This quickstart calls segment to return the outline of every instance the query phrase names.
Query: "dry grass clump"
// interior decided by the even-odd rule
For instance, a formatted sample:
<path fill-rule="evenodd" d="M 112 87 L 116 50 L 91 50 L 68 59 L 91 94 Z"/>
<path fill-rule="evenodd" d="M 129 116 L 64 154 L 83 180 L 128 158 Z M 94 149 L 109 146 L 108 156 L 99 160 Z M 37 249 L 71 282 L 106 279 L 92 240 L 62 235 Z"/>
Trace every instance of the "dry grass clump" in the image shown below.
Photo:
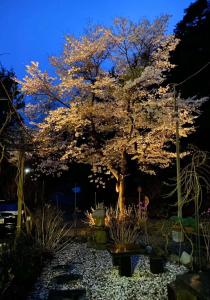
<path fill-rule="evenodd" d="M 34 231 L 34 235 L 35 239 L 38 244 L 44 251 L 52 253 L 57 252 L 65 248 L 69 243 L 71 239 L 70 236 L 71 227 L 64 223 L 62 211 L 53 206 L 49 205 L 45 205 L 43 208 L 39 209 L 34 213 L 33 217 Z"/>
<path fill-rule="evenodd" d="M 110 236 L 114 242 L 114 243 L 119 244 L 137 244 L 139 241 L 143 231 L 147 236 L 147 231 L 145 230 L 146 226 L 147 216 L 146 212 L 143 213 L 141 207 L 135 207 L 130 206 L 124 210 L 122 215 L 117 209 L 110 208 L 106 210 L 106 218 L 105 222 L 107 227 L 109 228 Z"/>
<path fill-rule="evenodd" d="M 94 210 L 95 209 L 91 208 L 91 212 L 87 211 L 85 213 L 85 218 L 84 223 L 87 224 L 92 227 L 93 226 L 95 225 L 95 221 L 93 217 L 93 214 Z"/>

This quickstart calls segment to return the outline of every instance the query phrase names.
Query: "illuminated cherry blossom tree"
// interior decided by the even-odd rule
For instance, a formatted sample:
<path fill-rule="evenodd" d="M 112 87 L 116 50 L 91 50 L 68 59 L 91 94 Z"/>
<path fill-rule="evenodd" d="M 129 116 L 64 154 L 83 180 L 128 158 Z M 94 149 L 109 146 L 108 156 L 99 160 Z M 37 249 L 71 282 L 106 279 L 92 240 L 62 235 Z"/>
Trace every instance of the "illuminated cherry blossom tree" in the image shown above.
<path fill-rule="evenodd" d="M 47 170 L 62 169 L 66 162 L 75 161 L 90 164 L 94 173 L 106 172 L 112 174 L 116 180 L 116 189 L 119 194 L 118 201 L 119 212 L 123 213 L 125 202 L 125 178 L 127 174 L 127 157 L 136 161 L 141 171 L 153 173 L 157 167 L 166 168 L 177 155 L 170 149 L 175 142 L 177 117 L 179 120 L 179 137 L 185 137 L 194 131 L 194 120 L 199 112 L 200 101 L 179 99 L 179 115 L 175 114 L 174 103 L 174 95 L 170 87 L 164 85 L 165 72 L 173 67 L 169 61 L 169 52 L 175 49 L 177 42 L 172 35 L 167 37 L 164 33 L 167 22 L 167 16 L 163 16 L 150 23 L 146 20 L 135 24 L 123 18 L 116 19 L 113 28 L 96 27 L 80 38 L 70 36 L 66 37 L 63 54 L 59 57 L 53 57 L 49 60 L 55 68 L 56 73 L 54 77 L 45 72 L 40 71 L 38 63 L 33 62 L 27 68 L 28 74 L 22 82 L 22 90 L 29 95 L 35 95 L 41 100 L 41 104 L 59 102 L 60 106 L 49 111 L 48 116 L 38 125 L 39 129 L 34 139 L 40 149 L 39 154 L 45 159 L 41 165 L 42 171 Z M 28 110 L 33 110 L 31 105 Z"/>

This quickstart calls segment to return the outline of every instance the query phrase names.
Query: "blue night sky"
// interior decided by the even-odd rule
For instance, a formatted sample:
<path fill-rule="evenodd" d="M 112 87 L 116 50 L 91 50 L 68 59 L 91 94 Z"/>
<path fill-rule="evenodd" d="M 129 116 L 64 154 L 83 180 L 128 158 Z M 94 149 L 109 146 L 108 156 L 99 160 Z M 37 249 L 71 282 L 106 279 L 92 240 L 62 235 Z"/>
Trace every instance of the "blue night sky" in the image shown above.
<path fill-rule="evenodd" d="M 52 55 L 57 55 L 61 52 L 64 42 L 64 36 L 68 34 L 81 35 L 88 23 L 110 25 L 115 17 L 120 16 L 127 17 L 135 21 L 143 17 L 145 17 L 151 20 L 155 17 L 165 13 L 171 16 L 168 32 L 172 32 L 176 23 L 182 19 L 184 11 L 193 0 L 108 0 L 104 1 L 96 0 L 9 0 L 0 0 L 0 10 L 1 14 L 0 21 L 0 63 L 6 68 L 13 69 L 18 77 L 21 78 L 25 75 L 25 65 L 30 64 L 30 61 L 39 61 L 41 69 L 48 69 L 48 57 Z"/>

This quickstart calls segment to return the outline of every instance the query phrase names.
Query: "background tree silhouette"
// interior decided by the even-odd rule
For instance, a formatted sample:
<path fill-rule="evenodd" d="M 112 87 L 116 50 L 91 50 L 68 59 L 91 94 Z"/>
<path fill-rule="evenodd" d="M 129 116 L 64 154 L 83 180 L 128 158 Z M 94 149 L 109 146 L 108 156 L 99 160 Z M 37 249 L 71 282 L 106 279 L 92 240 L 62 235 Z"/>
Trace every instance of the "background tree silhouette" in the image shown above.
<path fill-rule="evenodd" d="M 171 62 L 177 66 L 171 70 L 168 78 L 171 83 L 179 83 L 195 73 L 204 66 L 206 66 L 203 70 L 196 75 L 177 87 L 178 92 L 185 98 L 193 96 L 203 97 L 204 96 L 210 97 L 210 18 L 210 1 L 204 0 L 198 0 L 193 3 L 185 10 L 185 14 L 182 20 L 177 25 L 175 29 L 175 35 L 180 41 L 174 52 L 171 55 Z M 198 130 L 189 141 L 194 144 L 209 151 L 210 149 L 207 142 L 210 138 L 210 125 L 208 120 L 210 115 L 210 101 L 207 101 L 203 106 L 203 112 L 197 121 Z"/>
<path fill-rule="evenodd" d="M 14 111 L 21 108 L 24 106 L 23 95 L 18 89 L 18 84 L 15 80 L 15 75 L 13 71 L 8 71 L 1 67 L 0 72 L 0 140 L 3 144 L 8 142 L 9 135 L 9 131 L 11 131 L 18 127 L 19 127 L 18 122 L 18 118 L 17 113 Z"/>
<path fill-rule="evenodd" d="M 11 146 L 13 146 L 20 137 L 22 135 L 20 123 L 21 118 L 16 111 L 24 106 L 23 95 L 18 89 L 18 85 L 14 78 L 15 76 L 14 72 L 1 68 L 0 71 L 0 174 L 1 178 L 0 187 L 0 199 L 12 200 L 16 200 L 16 182 L 15 184 L 16 169 L 13 165 L 8 162 L 10 156 L 9 151 Z"/>

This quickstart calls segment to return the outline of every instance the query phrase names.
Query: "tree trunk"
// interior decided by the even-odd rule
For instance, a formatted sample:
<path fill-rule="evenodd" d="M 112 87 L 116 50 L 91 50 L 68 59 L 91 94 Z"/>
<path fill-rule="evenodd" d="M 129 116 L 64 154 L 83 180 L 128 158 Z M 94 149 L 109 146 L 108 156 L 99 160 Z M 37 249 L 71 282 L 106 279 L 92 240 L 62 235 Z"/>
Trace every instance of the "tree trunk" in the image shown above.
<path fill-rule="evenodd" d="M 118 184 L 119 195 L 118 198 L 118 206 L 120 215 L 121 217 L 124 213 L 125 209 L 125 176 L 123 175 L 119 175 Z"/>
<path fill-rule="evenodd" d="M 116 192 L 118 193 L 118 197 L 117 208 L 119 210 L 119 214 L 122 216 L 125 209 L 125 176 L 118 173 L 115 169 L 110 166 L 109 165 L 109 169 L 114 177 L 115 177 L 116 181 Z"/>
<path fill-rule="evenodd" d="M 116 191 L 119 195 L 118 196 L 117 208 L 119 211 L 119 215 L 122 216 L 123 216 L 125 209 L 125 181 L 126 167 L 127 161 L 126 156 L 126 152 L 124 149 L 122 152 L 122 157 L 121 164 L 120 169 L 121 167 L 121 172 L 115 169 L 110 165 L 108 167 L 112 174 L 115 178 L 117 182 L 116 185 Z"/>

